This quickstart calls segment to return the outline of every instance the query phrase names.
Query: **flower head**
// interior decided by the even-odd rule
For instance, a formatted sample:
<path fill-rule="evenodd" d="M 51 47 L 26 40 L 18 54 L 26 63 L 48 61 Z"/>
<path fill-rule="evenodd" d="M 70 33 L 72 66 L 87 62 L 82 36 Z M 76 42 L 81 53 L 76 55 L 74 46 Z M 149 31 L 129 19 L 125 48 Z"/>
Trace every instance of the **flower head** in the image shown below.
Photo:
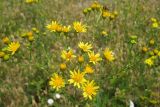
<path fill-rule="evenodd" d="M 70 25 L 68 26 L 63 26 L 62 28 L 62 32 L 65 32 L 66 33 L 70 31 L 71 30 L 71 26 Z"/>
<path fill-rule="evenodd" d="M 106 60 L 111 61 L 113 61 L 115 59 L 114 54 L 113 52 L 108 49 L 110 48 L 106 48 L 104 52 L 104 57 L 105 55 Z"/>
<path fill-rule="evenodd" d="M 84 57 L 83 56 L 79 56 L 78 59 L 79 64 L 80 63 L 84 62 Z"/>
<path fill-rule="evenodd" d="M 4 57 L 5 53 L 2 51 L 0 51 L 0 58 Z"/>
<path fill-rule="evenodd" d="M 93 81 L 88 81 L 84 84 L 83 89 L 83 94 L 84 98 L 88 99 L 88 97 L 91 101 L 92 99 L 92 97 L 96 95 L 99 88 L 98 86 L 95 86 L 95 82 L 92 80 Z"/>
<path fill-rule="evenodd" d="M 81 49 L 85 52 L 90 52 L 91 48 L 92 50 L 92 45 L 88 43 L 86 43 L 80 42 L 78 45 L 80 49 Z"/>
<path fill-rule="evenodd" d="M 91 63 L 92 62 L 94 64 L 98 63 L 96 62 L 103 60 L 100 58 L 100 54 L 99 53 L 95 54 L 94 52 L 92 52 L 88 53 L 88 55 Z"/>
<path fill-rule="evenodd" d="M 4 37 L 2 40 L 4 44 L 8 44 L 10 41 L 11 40 L 7 37 Z"/>
<path fill-rule="evenodd" d="M 39 1 L 37 0 L 26 0 L 25 2 L 29 4 L 31 3 L 35 3 Z"/>
<path fill-rule="evenodd" d="M 64 70 L 68 67 L 67 66 L 65 63 L 61 63 L 60 65 L 60 69 L 63 70 Z"/>
<path fill-rule="evenodd" d="M 55 101 L 51 98 L 47 100 L 48 105 L 51 106 L 52 106 L 54 102 Z"/>
<path fill-rule="evenodd" d="M 76 85 L 79 89 L 81 86 L 82 85 L 86 82 L 86 79 L 84 77 L 85 73 L 83 72 L 78 71 L 80 70 L 77 71 L 73 70 L 75 71 L 70 71 L 70 79 L 68 80 L 70 84 L 74 84 L 75 87 Z"/>
<path fill-rule="evenodd" d="M 84 70 L 85 73 L 89 73 L 90 74 L 94 72 L 93 68 L 91 66 L 87 64 Z"/>
<path fill-rule="evenodd" d="M 52 21 L 51 24 L 49 24 L 46 26 L 48 29 L 49 30 L 52 32 L 62 31 L 60 30 L 62 30 L 62 26 L 56 21 Z"/>
<path fill-rule="evenodd" d="M 153 17 L 149 19 L 153 22 L 157 22 L 157 19 Z"/>
<path fill-rule="evenodd" d="M 102 8 L 102 5 L 95 1 L 91 6 L 92 9 L 98 9 Z"/>
<path fill-rule="evenodd" d="M 12 52 L 12 55 L 16 53 L 15 52 L 19 49 L 20 46 L 20 43 L 18 42 L 11 42 L 9 45 L 7 50 Z"/>
<path fill-rule="evenodd" d="M 54 90 L 55 88 L 57 92 L 60 88 L 61 88 L 65 86 L 65 83 L 62 77 L 55 73 L 54 73 L 49 82 L 49 84 Z"/>
<path fill-rule="evenodd" d="M 108 36 L 108 32 L 104 31 L 102 31 L 101 34 L 103 36 Z"/>
<path fill-rule="evenodd" d="M 63 50 L 61 56 L 63 59 L 68 61 L 77 56 L 73 55 L 73 51 L 71 49 L 68 51 Z"/>
<path fill-rule="evenodd" d="M 152 22 L 152 27 L 154 28 L 158 28 L 159 26 L 158 22 L 154 22 L 153 24 Z"/>
<path fill-rule="evenodd" d="M 103 10 L 102 15 L 103 18 L 110 17 L 112 15 L 109 11 L 104 11 Z"/>
<path fill-rule="evenodd" d="M 86 26 L 87 25 L 82 25 L 82 23 L 80 22 L 75 22 L 74 21 L 73 26 L 75 30 L 75 31 L 79 33 L 80 32 L 86 32 L 87 31 Z"/>
<path fill-rule="evenodd" d="M 144 63 L 150 66 L 152 66 L 154 63 L 152 59 L 153 58 L 149 58 L 145 60 Z"/>

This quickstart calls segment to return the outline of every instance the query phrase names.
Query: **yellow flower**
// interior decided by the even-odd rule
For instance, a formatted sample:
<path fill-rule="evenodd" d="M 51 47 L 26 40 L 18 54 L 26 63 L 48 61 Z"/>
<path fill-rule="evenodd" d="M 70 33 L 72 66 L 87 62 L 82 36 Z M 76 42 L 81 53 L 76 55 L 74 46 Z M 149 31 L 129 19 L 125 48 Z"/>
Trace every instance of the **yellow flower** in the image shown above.
<path fill-rule="evenodd" d="M 157 22 L 157 19 L 153 17 L 150 19 L 152 22 Z"/>
<path fill-rule="evenodd" d="M 71 26 L 70 25 L 68 26 L 63 26 L 62 28 L 62 32 L 65 32 L 66 33 L 70 31 L 71 30 Z"/>
<path fill-rule="evenodd" d="M 102 31 L 101 34 L 103 36 L 108 36 L 108 33 L 106 31 Z"/>
<path fill-rule="evenodd" d="M 82 25 L 82 23 L 80 22 L 75 22 L 74 21 L 73 26 L 76 32 L 86 32 L 87 31 L 86 26 L 87 25 Z"/>
<path fill-rule="evenodd" d="M 68 51 L 63 50 L 61 56 L 63 59 L 68 61 L 77 56 L 73 55 L 73 51 L 71 49 Z"/>
<path fill-rule="evenodd" d="M 147 52 L 148 50 L 148 48 L 146 47 L 142 47 L 142 52 Z"/>
<path fill-rule="evenodd" d="M 4 37 L 2 40 L 4 44 L 8 44 L 10 41 L 8 37 Z"/>
<path fill-rule="evenodd" d="M 158 55 L 159 50 L 158 49 L 154 49 L 153 51 L 155 55 Z"/>
<path fill-rule="evenodd" d="M 60 65 L 60 69 L 63 70 L 65 70 L 67 66 L 66 65 L 65 63 L 61 63 Z"/>
<path fill-rule="evenodd" d="M 115 59 L 114 54 L 113 52 L 108 49 L 110 48 L 106 48 L 104 52 L 104 57 L 105 55 L 106 60 L 111 61 L 113 61 Z"/>
<path fill-rule="evenodd" d="M 35 3 L 39 1 L 37 0 L 27 0 L 24 2 L 29 3 Z"/>
<path fill-rule="evenodd" d="M 60 88 L 61 88 L 65 86 L 65 83 L 62 77 L 55 73 L 54 73 L 49 82 L 49 84 L 54 90 L 55 88 L 57 92 Z"/>
<path fill-rule="evenodd" d="M 62 26 L 57 23 L 56 21 L 52 21 L 51 24 L 49 24 L 46 26 L 48 29 L 49 30 L 52 32 L 61 31 L 62 30 Z"/>
<path fill-rule="evenodd" d="M 9 54 L 5 54 L 3 58 L 4 61 L 5 59 L 5 61 L 9 60 L 10 56 Z"/>
<path fill-rule="evenodd" d="M 101 4 L 99 4 L 99 3 L 95 1 L 91 6 L 92 9 L 98 9 L 102 8 Z"/>
<path fill-rule="evenodd" d="M 84 72 L 80 72 L 78 69 L 77 73 L 74 69 L 74 71 L 70 71 L 70 79 L 68 80 L 70 84 L 74 84 L 75 87 L 76 85 L 79 89 L 81 86 L 82 85 L 86 82 L 86 80 L 84 77 L 85 72 L 84 74 Z"/>
<path fill-rule="evenodd" d="M 160 56 L 160 50 L 158 53 L 158 56 Z"/>
<path fill-rule="evenodd" d="M 39 33 L 39 30 L 37 28 L 33 27 L 32 30 L 33 31 L 37 33 Z"/>
<path fill-rule="evenodd" d="M 33 36 L 33 32 L 27 32 L 26 36 L 27 35 L 29 37 Z"/>
<path fill-rule="evenodd" d="M 113 13 L 116 18 L 118 16 L 118 12 L 116 11 L 113 12 Z"/>
<path fill-rule="evenodd" d="M 5 53 L 0 51 L 0 58 L 4 57 Z"/>
<path fill-rule="evenodd" d="M 86 43 L 80 42 L 78 45 L 80 49 L 81 49 L 85 52 L 90 52 L 91 48 L 92 50 L 92 45 L 88 43 Z"/>
<path fill-rule="evenodd" d="M 104 18 L 112 16 L 110 15 L 112 14 L 108 11 L 103 11 L 102 14 L 103 19 Z"/>
<path fill-rule="evenodd" d="M 155 42 L 154 39 L 152 39 L 149 41 L 150 45 L 154 45 Z"/>
<path fill-rule="evenodd" d="M 157 22 L 153 22 L 155 23 L 152 23 L 152 27 L 154 28 L 158 28 L 159 26 Z"/>
<path fill-rule="evenodd" d="M 91 63 L 92 62 L 94 64 L 98 63 L 96 62 L 103 60 L 100 58 L 100 54 L 99 53 L 95 54 L 94 52 L 92 52 L 88 53 L 88 55 Z"/>
<path fill-rule="evenodd" d="M 29 36 L 28 39 L 30 42 L 34 41 L 34 36 Z"/>
<path fill-rule="evenodd" d="M 79 56 L 78 58 L 78 62 L 82 63 L 84 60 L 83 56 Z"/>
<path fill-rule="evenodd" d="M 99 86 L 95 86 L 95 82 L 92 80 L 93 81 L 88 81 L 84 84 L 83 89 L 83 97 L 87 99 L 90 98 L 88 99 L 92 100 L 92 97 L 96 95 L 99 88 Z"/>
<path fill-rule="evenodd" d="M 145 60 L 144 63 L 150 66 L 152 66 L 154 63 L 152 59 L 150 58 L 149 58 Z"/>
<path fill-rule="evenodd" d="M 7 50 L 12 52 L 12 55 L 16 53 L 15 52 L 19 49 L 20 46 L 20 43 L 18 42 L 11 42 L 9 45 Z"/>
<path fill-rule="evenodd" d="M 93 68 L 87 64 L 84 71 L 85 73 L 89 73 L 90 74 L 94 72 Z"/>

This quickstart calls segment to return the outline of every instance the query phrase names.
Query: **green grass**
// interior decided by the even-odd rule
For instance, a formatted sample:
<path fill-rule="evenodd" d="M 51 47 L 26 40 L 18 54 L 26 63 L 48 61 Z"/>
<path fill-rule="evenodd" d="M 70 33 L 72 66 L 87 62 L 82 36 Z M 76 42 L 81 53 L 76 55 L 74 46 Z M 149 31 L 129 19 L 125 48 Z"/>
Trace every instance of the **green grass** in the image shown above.
<path fill-rule="evenodd" d="M 59 92 L 63 97 L 59 100 L 55 100 L 53 107 L 129 107 L 129 100 L 131 100 L 135 103 L 135 107 L 158 107 L 160 104 L 160 61 L 160 57 L 157 56 L 153 66 L 149 66 L 144 63 L 145 59 L 150 57 L 150 52 L 155 49 L 160 50 L 160 27 L 156 28 L 155 29 L 151 27 L 150 18 L 155 17 L 159 22 L 159 27 L 160 25 L 160 1 L 156 0 L 136 0 L 132 1 L 128 0 L 100 0 L 100 3 L 108 7 L 110 11 L 116 10 L 118 14 L 117 18 L 111 21 L 108 19 L 102 19 L 100 11 L 93 11 L 86 15 L 83 14 L 83 10 L 91 5 L 95 1 L 91 0 L 39 0 L 39 2 L 34 4 L 26 4 L 24 0 L 0 0 L 0 51 L 8 45 L 3 43 L 2 38 L 6 36 L 12 41 L 19 41 L 21 45 L 20 49 L 6 61 L 0 58 L 0 107 L 48 107 L 47 100 L 50 98 L 54 98 L 55 92 L 48 84 L 49 79 L 54 72 L 60 73 L 66 80 L 69 79 L 69 71 L 75 69 L 83 69 L 88 60 L 85 55 L 85 62 L 82 64 L 77 63 L 76 57 L 71 63 L 67 63 L 67 70 L 63 71 L 59 70 L 59 64 L 64 62 L 61 58 L 61 51 L 65 50 L 69 47 L 76 51 L 76 55 L 81 54 L 80 49 L 78 47 L 78 43 L 82 41 L 91 43 L 95 52 L 96 53 L 100 53 L 103 60 L 99 63 L 93 66 L 95 73 L 87 76 L 89 80 L 93 79 L 100 88 L 93 100 L 85 100 L 82 95 L 82 91 L 68 84 Z M 84 33 L 78 33 L 72 32 L 67 34 L 50 32 L 45 26 L 53 20 L 55 20 L 65 25 L 71 25 L 75 21 L 80 21 L 87 25 L 88 32 Z M 103 52 L 106 47 L 110 48 L 114 53 L 116 58 L 115 61 L 111 62 L 106 61 L 104 57 Z M 26 38 L 22 38 L 21 35 L 32 30 L 33 26 L 38 29 L 40 33 L 34 33 L 34 42 L 29 42 Z M 136 44 L 132 44 L 130 36 L 137 35 Z M 150 50 L 144 54 L 142 51 L 142 47 L 147 46 Z M 103 30 L 108 32 L 108 36 L 104 37 L 100 34 Z M 150 46 L 149 41 L 154 38 L 155 44 Z"/>

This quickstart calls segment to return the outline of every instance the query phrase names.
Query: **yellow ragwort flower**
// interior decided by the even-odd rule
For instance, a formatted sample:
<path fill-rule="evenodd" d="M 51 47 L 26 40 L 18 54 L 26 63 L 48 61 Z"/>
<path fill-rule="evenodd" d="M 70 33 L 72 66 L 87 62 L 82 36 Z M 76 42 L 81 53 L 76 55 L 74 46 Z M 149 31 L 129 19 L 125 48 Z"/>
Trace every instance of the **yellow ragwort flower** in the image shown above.
<path fill-rule="evenodd" d="M 5 53 L 1 51 L 0 52 L 0 58 L 4 57 Z"/>
<path fill-rule="evenodd" d="M 62 26 L 57 23 L 59 22 L 55 21 L 52 21 L 51 24 L 49 24 L 46 26 L 48 29 L 49 30 L 52 32 L 62 31 L 60 30 L 62 30 Z"/>
<path fill-rule="evenodd" d="M 158 22 L 154 22 L 153 24 L 152 22 L 152 27 L 154 28 L 158 28 L 159 27 Z"/>
<path fill-rule="evenodd" d="M 145 60 L 144 63 L 150 66 L 152 66 L 154 63 L 152 59 L 150 58 L 149 58 Z"/>
<path fill-rule="evenodd" d="M 102 5 L 100 4 L 96 1 L 91 5 L 92 10 L 93 9 L 98 9 L 102 8 Z"/>
<path fill-rule="evenodd" d="M 103 10 L 102 15 L 103 18 L 110 17 L 112 15 L 109 11 L 104 11 Z"/>
<path fill-rule="evenodd" d="M 62 32 L 67 33 L 70 31 L 71 31 L 71 26 L 70 25 L 68 26 L 63 26 L 62 28 Z"/>
<path fill-rule="evenodd" d="M 157 19 L 153 17 L 149 19 L 153 22 L 157 22 Z"/>
<path fill-rule="evenodd" d="M 86 79 L 84 77 L 85 73 L 83 72 L 78 71 L 80 70 L 77 71 L 73 70 L 75 71 L 70 71 L 70 79 L 68 80 L 70 84 L 74 84 L 73 85 L 78 87 L 79 89 L 86 81 Z"/>
<path fill-rule="evenodd" d="M 115 59 L 114 54 L 112 51 L 111 52 L 109 48 L 106 48 L 104 52 L 104 57 L 105 55 L 106 60 L 111 61 L 113 61 Z"/>
<path fill-rule="evenodd" d="M 160 52 L 159 50 L 158 55 L 160 58 Z"/>
<path fill-rule="evenodd" d="M 91 63 L 92 62 L 94 64 L 98 63 L 96 62 L 103 60 L 100 58 L 100 54 L 99 53 L 95 54 L 94 52 L 92 52 L 88 53 L 88 55 Z"/>
<path fill-rule="evenodd" d="M 68 67 L 67 66 L 65 63 L 61 63 L 60 65 L 60 69 L 63 70 L 64 70 Z"/>
<path fill-rule="evenodd" d="M 35 3 L 39 1 L 37 0 L 26 0 L 25 2 L 29 4 L 30 3 Z"/>
<path fill-rule="evenodd" d="M 94 70 L 91 66 L 87 64 L 84 70 L 85 74 L 86 73 L 92 74 L 94 71 Z"/>
<path fill-rule="evenodd" d="M 83 89 L 83 97 L 87 99 L 89 98 L 91 100 L 94 98 L 92 97 L 96 95 L 99 88 L 99 86 L 95 86 L 95 82 L 92 80 L 93 81 L 88 81 L 84 84 Z"/>
<path fill-rule="evenodd" d="M 142 46 L 142 52 L 144 52 L 144 53 L 148 51 L 148 48 L 144 46 L 143 48 Z"/>
<path fill-rule="evenodd" d="M 20 48 L 20 43 L 18 42 L 11 42 L 8 47 L 7 50 L 12 52 L 12 55 L 16 53 L 15 52 Z"/>
<path fill-rule="evenodd" d="M 77 22 L 77 21 L 73 23 L 73 26 L 76 32 L 80 33 L 81 32 L 86 32 L 87 31 L 86 26 L 87 25 L 82 25 L 82 23 L 81 22 Z"/>
<path fill-rule="evenodd" d="M 49 82 L 49 85 L 54 89 L 56 89 L 56 91 L 59 91 L 59 89 L 64 87 L 65 86 L 65 82 L 64 82 L 63 78 L 56 73 L 54 73 Z"/>
<path fill-rule="evenodd" d="M 29 31 L 31 32 L 27 32 L 26 34 L 28 37 L 33 36 L 33 32 Z"/>
<path fill-rule="evenodd" d="M 90 52 L 91 48 L 92 50 L 92 45 L 88 43 L 80 42 L 78 45 L 80 49 L 81 49 L 85 52 Z"/>
<path fill-rule="evenodd" d="M 2 40 L 4 44 L 8 44 L 10 41 L 8 37 L 4 37 L 3 39 L 2 37 Z"/>
<path fill-rule="evenodd" d="M 102 31 L 101 34 L 103 36 L 108 36 L 108 33 L 106 31 Z"/>
<path fill-rule="evenodd" d="M 84 57 L 83 56 L 79 56 L 78 58 L 78 62 L 82 63 L 83 61 L 84 63 Z"/>
<path fill-rule="evenodd" d="M 63 59 L 68 61 L 77 56 L 73 55 L 73 50 L 69 49 L 71 50 L 67 51 L 63 50 L 61 56 Z"/>

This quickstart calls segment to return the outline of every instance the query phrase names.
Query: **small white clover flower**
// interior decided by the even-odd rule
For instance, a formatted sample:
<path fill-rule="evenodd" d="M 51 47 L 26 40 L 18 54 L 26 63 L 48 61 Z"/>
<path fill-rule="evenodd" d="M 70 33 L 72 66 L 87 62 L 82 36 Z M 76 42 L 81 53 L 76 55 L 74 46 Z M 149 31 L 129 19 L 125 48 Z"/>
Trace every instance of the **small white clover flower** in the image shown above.
<path fill-rule="evenodd" d="M 62 96 L 58 93 L 56 93 L 55 96 L 56 99 L 60 99 L 61 97 Z"/>
<path fill-rule="evenodd" d="M 52 98 L 49 98 L 47 101 L 47 102 L 49 106 L 53 105 L 54 101 Z"/>

